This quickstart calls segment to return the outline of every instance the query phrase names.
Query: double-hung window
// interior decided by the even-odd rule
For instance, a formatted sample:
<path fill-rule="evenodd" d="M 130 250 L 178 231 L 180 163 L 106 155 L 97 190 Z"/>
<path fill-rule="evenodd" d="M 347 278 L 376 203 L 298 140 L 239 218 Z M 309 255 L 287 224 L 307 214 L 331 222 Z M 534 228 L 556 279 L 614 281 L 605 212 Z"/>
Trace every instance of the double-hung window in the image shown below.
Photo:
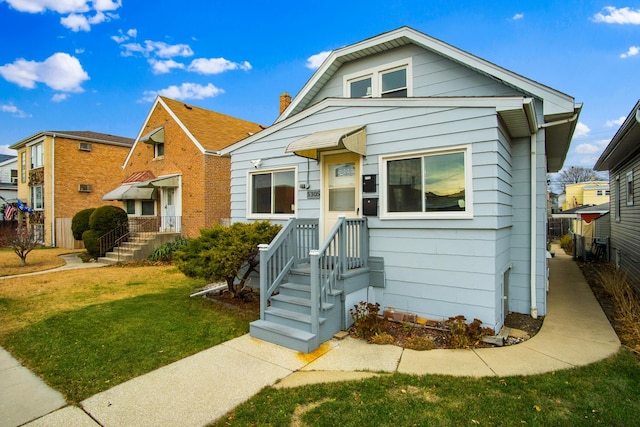
<path fill-rule="evenodd" d="M 30 147 L 31 159 L 31 169 L 39 168 L 44 166 L 44 161 L 43 144 L 39 143 L 34 145 Z"/>
<path fill-rule="evenodd" d="M 382 170 L 383 188 L 381 196 L 382 202 L 382 218 L 471 218 L 473 213 L 471 179 L 470 148 L 465 146 L 439 151 L 431 151 L 390 156 L 383 158 L 381 164 Z"/>
<path fill-rule="evenodd" d="M 295 213 L 296 181 L 296 176 L 295 169 L 285 169 L 280 170 L 253 172 L 249 174 L 249 216 L 256 217 L 271 217 L 281 215 L 290 216 Z"/>
<path fill-rule="evenodd" d="M 39 211 L 44 209 L 44 202 L 43 185 L 38 185 L 31 187 L 31 206 L 33 210 Z"/>
<path fill-rule="evenodd" d="M 369 98 L 373 97 L 396 98 L 412 96 L 412 74 L 411 70 L 412 64 L 411 58 L 383 65 L 347 75 L 344 78 L 344 91 L 345 97 L 356 98 Z"/>

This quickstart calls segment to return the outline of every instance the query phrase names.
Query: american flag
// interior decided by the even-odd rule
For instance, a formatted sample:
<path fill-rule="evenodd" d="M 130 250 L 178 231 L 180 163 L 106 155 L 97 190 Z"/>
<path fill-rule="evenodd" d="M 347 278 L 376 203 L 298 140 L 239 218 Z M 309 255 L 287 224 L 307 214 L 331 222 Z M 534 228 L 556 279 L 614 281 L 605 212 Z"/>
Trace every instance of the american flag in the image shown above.
<path fill-rule="evenodd" d="M 5 207 L 4 214 L 5 220 L 12 220 L 14 217 L 17 211 L 17 210 L 14 206 L 10 205 L 6 205 Z"/>

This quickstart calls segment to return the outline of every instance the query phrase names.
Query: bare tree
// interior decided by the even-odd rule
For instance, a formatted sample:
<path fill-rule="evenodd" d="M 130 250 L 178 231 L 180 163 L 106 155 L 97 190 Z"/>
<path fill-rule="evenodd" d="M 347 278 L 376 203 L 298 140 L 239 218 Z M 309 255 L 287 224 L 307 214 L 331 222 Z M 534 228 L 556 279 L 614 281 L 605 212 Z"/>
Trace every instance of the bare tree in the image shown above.
<path fill-rule="evenodd" d="M 9 247 L 20 257 L 22 266 L 26 265 L 26 259 L 28 254 L 34 249 L 40 245 L 39 238 L 32 227 L 20 226 L 14 229 L 8 230 L 4 237 L 4 242 L 1 242 L 3 246 Z"/>
<path fill-rule="evenodd" d="M 554 185 L 554 187 L 559 188 L 563 192 L 566 185 L 590 181 L 596 181 L 605 180 L 606 177 L 591 168 L 576 166 L 573 166 L 564 168 L 554 176 L 550 178 L 550 184 Z"/>

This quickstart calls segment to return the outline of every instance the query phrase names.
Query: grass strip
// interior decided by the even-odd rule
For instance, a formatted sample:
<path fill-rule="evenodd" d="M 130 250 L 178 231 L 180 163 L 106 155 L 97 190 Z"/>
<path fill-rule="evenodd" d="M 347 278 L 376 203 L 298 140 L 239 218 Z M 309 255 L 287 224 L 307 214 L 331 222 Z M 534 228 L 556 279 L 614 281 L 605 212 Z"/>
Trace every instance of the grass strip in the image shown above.
<path fill-rule="evenodd" d="M 640 411 L 640 366 L 639 359 L 628 350 L 621 350 L 618 354 L 598 363 L 583 367 L 540 375 L 502 378 L 465 378 L 435 375 L 415 376 L 396 374 L 351 382 L 312 385 L 289 389 L 267 388 L 219 420 L 212 426 L 278 426 L 359 427 L 367 425 L 396 427 L 401 426 L 452 426 L 473 425 L 496 426 L 591 426 L 595 425 L 622 426 L 636 425 Z"/>

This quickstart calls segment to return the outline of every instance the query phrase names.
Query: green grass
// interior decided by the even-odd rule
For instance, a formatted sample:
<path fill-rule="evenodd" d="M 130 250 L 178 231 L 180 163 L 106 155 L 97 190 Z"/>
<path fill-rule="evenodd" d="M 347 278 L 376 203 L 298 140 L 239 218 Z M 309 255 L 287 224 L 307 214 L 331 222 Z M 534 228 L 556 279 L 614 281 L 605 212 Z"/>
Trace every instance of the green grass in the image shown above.
<path fill-rule="evenodd" d="M 6 335 L 0 335 L 2 339 L 1 345 L 54 388 L 63 393 L 68 401 L 77 402 L 129 379 L 248 332 L 248 323 L 254 318 L 237 310 L 223 307 L 201 298 L 188 298 L 194 286 L 194 281 L 185 280 L 184 284 L 153 293 L 85 306 L 55 313 L 51 316 L 31 323 Z M 12 302 L 4 300 L 0 305 L 3 310 L 11 310 Z M 139 287 L 138 281 L 125 281 L 124 287 Z"/>
<path fill-rule="evenodd" d="M 474 379 L 432 375 L 419 377 L 399 374 L 377 377 L 361 381 L 311 385 L 292 389 L 276 389 L 269 387 L 219 420 L 214 426 L 314 426 L 341 427 L 374 425 L 379 426 L 461 426 L 468 425 L 501 426 L 624 426 L 637 425 L 640 414 L 640 361 L 631 351 L 623 350 L 607 360 L 588 366 L 536 376 Z"/>

